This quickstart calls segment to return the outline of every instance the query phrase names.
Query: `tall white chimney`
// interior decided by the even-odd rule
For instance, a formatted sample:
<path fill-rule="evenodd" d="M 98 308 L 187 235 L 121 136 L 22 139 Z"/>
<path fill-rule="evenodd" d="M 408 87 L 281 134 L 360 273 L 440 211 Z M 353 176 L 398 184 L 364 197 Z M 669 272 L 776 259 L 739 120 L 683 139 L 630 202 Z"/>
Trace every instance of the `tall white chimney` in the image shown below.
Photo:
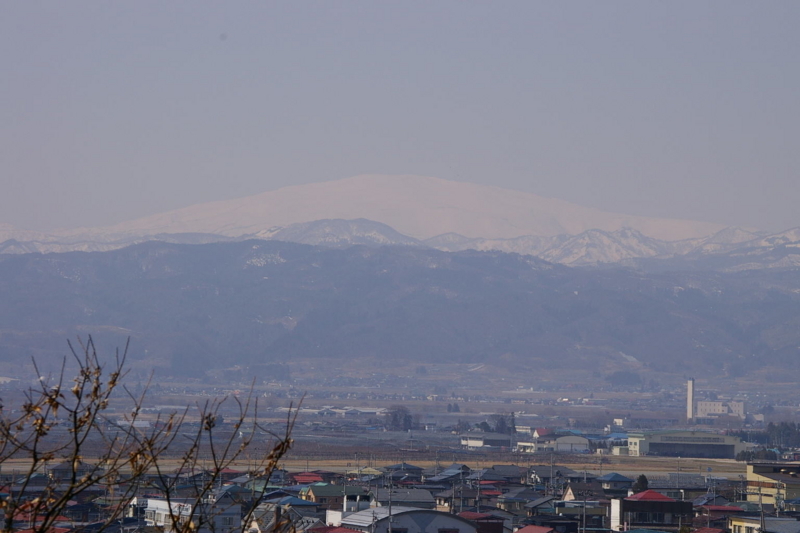
<path fill-rule="evenodd" d="M 687 422 L 693 421 L 694 417 L 695 402 L 694 401 L 694 378 L 690 378 L 687 383 L 687 401 L 686 410 Z"/>

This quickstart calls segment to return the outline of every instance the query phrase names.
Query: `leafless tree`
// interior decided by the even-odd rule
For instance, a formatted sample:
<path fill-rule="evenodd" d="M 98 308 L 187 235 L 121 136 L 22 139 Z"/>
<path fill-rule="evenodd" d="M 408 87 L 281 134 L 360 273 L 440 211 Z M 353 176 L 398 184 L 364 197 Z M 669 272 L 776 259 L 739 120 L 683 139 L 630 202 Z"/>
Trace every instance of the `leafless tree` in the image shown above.
<path fill-rule="evenodd" d="M 268 433 L 258 422 L 258 403 L 251 390 L 243 399 L 235 397 L 208 401 L 197 406 L 199 418 L 189 409 L 158 417 L 153 425 L 140 424 L 147 388 L 135 395 L 123 384 L 129 341 L 121 353 L 118 349 L 111 363 L 102 363 L 91 336 L 77 347 L 69 343 L 72 361 L 65 360 L 57 374 L 49 378 L 42 377 L 26 391 L 20 405 L 5 405 L 0 399 L 0 469 L 7 475 L 11 462 L 21 470 L 9 478 L 7 498 L 0 499 L 3 533 L 24 529 L 37 533 L 51 532 L 70 502 L 89 492 L 100 490 L 112 495 L 114 503 L 93 531 L 101 531 L 122 518 L 132 500 L 140 490 L 159 491 L 169 506 L 169 523 L 164 527 L 178 533 L 215 529 L 208 500 L 221 481 L 221 473 L 244 459 L 248 453 L 250 475 L 268 480 L 292 444 L 291 434 L 296 412 L 290 409 L 281 434 Z M 107 418 L 110 400 L 121 395 L 128 397 L 133 407 L 121 422 Z M 189 493 L 178 493 L 181 474 L 200 472 Z M 221 407 L 235 403 L 237 413 L 223 430 L 219 424 Z M 270 441 L 263 453 L 255 456 L 247 451 L 265 437 Z M 255 505 L 264 494 L 257 494 L 243 522 L 249 524 Z M 77 365 L 75 377 L 69 381 L 68 362 Z M 58 468 L 47 468 L 54 461 L 60 461 Z M 206 462 L 205 468 L 201 468 L 201 454 Z M 35 375 L 40 376 L 39 369 L 34 362 Z"/>

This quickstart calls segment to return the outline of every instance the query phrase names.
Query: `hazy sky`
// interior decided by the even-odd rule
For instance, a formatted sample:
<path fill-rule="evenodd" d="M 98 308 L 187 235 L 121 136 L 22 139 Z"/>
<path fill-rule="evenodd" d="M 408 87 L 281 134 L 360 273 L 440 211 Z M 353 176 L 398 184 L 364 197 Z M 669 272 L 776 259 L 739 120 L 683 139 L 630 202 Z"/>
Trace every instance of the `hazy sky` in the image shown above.
<path fill-rule="evenodd" d="M 101 2 L 24 1 L 0 3 L 0 47 L 3 58 L 0 79 L 0 221 L 31 229 L 102 225 L 206 201 L 244 196 L 287 185 L 337 179 L 363 173 L 419 174 L 519 189 L 613 211 L 654 216 L 691 218 L 778 230 L 800 225 L 800 2 L 593 2 L 338 1 L 244 2 L 161 1 Z"/>

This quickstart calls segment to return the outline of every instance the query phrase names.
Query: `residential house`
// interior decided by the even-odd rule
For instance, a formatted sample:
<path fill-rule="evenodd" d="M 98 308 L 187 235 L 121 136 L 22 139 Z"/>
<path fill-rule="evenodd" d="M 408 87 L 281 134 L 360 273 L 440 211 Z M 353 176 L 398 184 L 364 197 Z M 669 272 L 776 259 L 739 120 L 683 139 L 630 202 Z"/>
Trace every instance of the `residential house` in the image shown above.
<path fill-rule="evenodd" d="M 91 464 L 80 461 L 73 465 L 72 461 L 65 461 L 47 469 L 51 478 L 58 483 L 66 483 L 70 481 L 74 473 L 75 478 L 79 479 L 94 472 L 102 475 L 103 469 Z"/>
<path fill-rule="evenodd" d="M 369 497 L 372 507 L 388 507 L 390 504 L 424 509 L 436 509 L 436 501 L 430 491 L 422 489 L 378 489 L 369 493 Z"/>
<path fill-rule="evenodd" d="M 627 495 L 629 489 L 633 486 L 634 480 L 620 474 L 612 472 L 597 478 L 597 479 L 606 495 L 610 496 L 614 495 L 623 496 Z"/>
<path fill-rule="evenodd" d="M 194 524 L 193 530 L 199 533 L 241 533 L 241 506 L 233 502 L 227 497 L 222 497 L 216 500 L 211 500 L 198 503 L 196 499 L 173 499 L 169 500 L 148 498 L 142 500 L 147 525 L 158 527 L 166 533 L 177 533 L 189 523 Z M 135 498 L 137 506 L 139 498 Z"/>
<path fill-rule="evenodd" d="M 300 498 L 309 501 L 319 504 L 321 509 L 334 510 L 342 510 L 344 505 L 345 496 L 352 496 L 365 495 L 366 491 L 364 488 L 355 486 L 335 485 L 320 485 L 315 484 L 305 488 L 300 493 Z"/>
<path fill-rule="evenodd" d="M 459 516 L 432 510 L 393 506 L 390 513 L 389 507 L 377 507 L 343 516 L 332 513 L 328 514 L 328 525 L 335 526 L 340 526 L 366 533 L 389 533 L 391 527 L 392 533 L 477 533 L 477 527 L 473 522 Z"/>
<path fill-rule="evenodd" d="M 554 528 L 545 526 L 528 525 L 516 530 L 516 533 L 556 533 L 556 530 Z"/>
<path fill-rule="evenodd" d="M 478 500 L 479 490 L 462 485 L 444 491 L 440 492 L 435 495 L 436 503 L 436 509 L 445 512 L 458 512 L 468 508 L 475 507 Z"/>
<path fill-rule="evenodd" d="M 800 521 L 793 517 L 764 517 L 764 527 L 761 526 L 761 518 L 758 516 L 731 516 L 728 520 L 728 525 L 727 529 L 732 533 L 800 533 Z"/>
<path fill-rule="evenodd" d="M 595 480 L 591 480 L 586 482 L 570 482 L 567 486 L 562 497 L 563 501 L 601 501 L 606 499 L 605 493 L 601 484 Z"/>
<path fill-rule="evenodd" d="M 625 531 L 638 528 L 646 528 L 664 531 L 678 531 L 683 524 L 690 524 L 693 516 L 693 507 L 691 501 L 678 501 L 653 490 L 648 490 L 625 498 L 611 499 L 610 520 L 610 528 L 615 531 Z"/>
<path fill-rule="evenodd" d="M 551 514 L 555 513 L 555 506 L 556 496 L 545 496 L 531 501 L 525 504 L 526 513 L 528 517 Z"/>
<path fill-rule="evenodd" d="M 525 506 L 532 501 L 540 499 L 543 495 L 541 492 L 529 487 L 517 487 L 506 492 L 497 497 L 496 506 L 504 511 L 516 514 L 527 514 L 527 510 Z"/>

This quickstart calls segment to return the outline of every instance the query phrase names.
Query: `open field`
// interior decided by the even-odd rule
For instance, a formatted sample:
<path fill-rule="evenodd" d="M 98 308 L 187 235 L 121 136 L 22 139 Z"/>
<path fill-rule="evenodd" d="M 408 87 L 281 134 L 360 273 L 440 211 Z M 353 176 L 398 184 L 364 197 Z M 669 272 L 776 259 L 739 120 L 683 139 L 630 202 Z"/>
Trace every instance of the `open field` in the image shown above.
<path fill-rule="evenodd" d="M 728 460 L 716 459 L 645 457 L 604 457 L 603 463 L 598 463 L 598 456 L 553 455 L 553 464 L 567 466 L 577 471 L 585 471 L 599 475 L 611 472 L 616 472 L 629 477 L 641 474 L 650 475 L 664 475 L 671 472 L 679 472 L 704 474 L 731 479 L 737 479 L 745 473 L 745 463 Z M 377 467 L 388 465 L 403 459 L 412 464 L 426 468 L 434 468 L 437 464 L 436 459 L 430 454 L 423 454 L 416 456 L 407 456 L 400 459 L 392 455 L 376 454 L 369 460 L 363 458 L 357 463 L 355 458 L 349 459 L 309 459 L 291 454 L 280 462 L 280 466 L 290 471 L 300 471 L 321 469 L 342 473 L 371 465 Z M 550 464 L 551 455 L 490 454 L 482 457 L 478 460 L 463 458 L 459 461 L 473 468 L 485 468 L 495 464 L 517 464 L 521 466 Z M 29 463 L 24 459 L 15 459 L 4 462 L 0 467 L 0 473 L 7 473 L 15 470 L 22 471 Z M 233 464 L 233 468 L 247 470 L 254 462 L 244 459 Z M 165 460 L 163 464 L 170 468 L 177 468 L 178 458 Z M 199 467 L 206 468 L 212 466 L 209 461 L 201 460 Z M 449 461 L 440 460 L 438 464 L 441 468 L 449 465 Z"/>

